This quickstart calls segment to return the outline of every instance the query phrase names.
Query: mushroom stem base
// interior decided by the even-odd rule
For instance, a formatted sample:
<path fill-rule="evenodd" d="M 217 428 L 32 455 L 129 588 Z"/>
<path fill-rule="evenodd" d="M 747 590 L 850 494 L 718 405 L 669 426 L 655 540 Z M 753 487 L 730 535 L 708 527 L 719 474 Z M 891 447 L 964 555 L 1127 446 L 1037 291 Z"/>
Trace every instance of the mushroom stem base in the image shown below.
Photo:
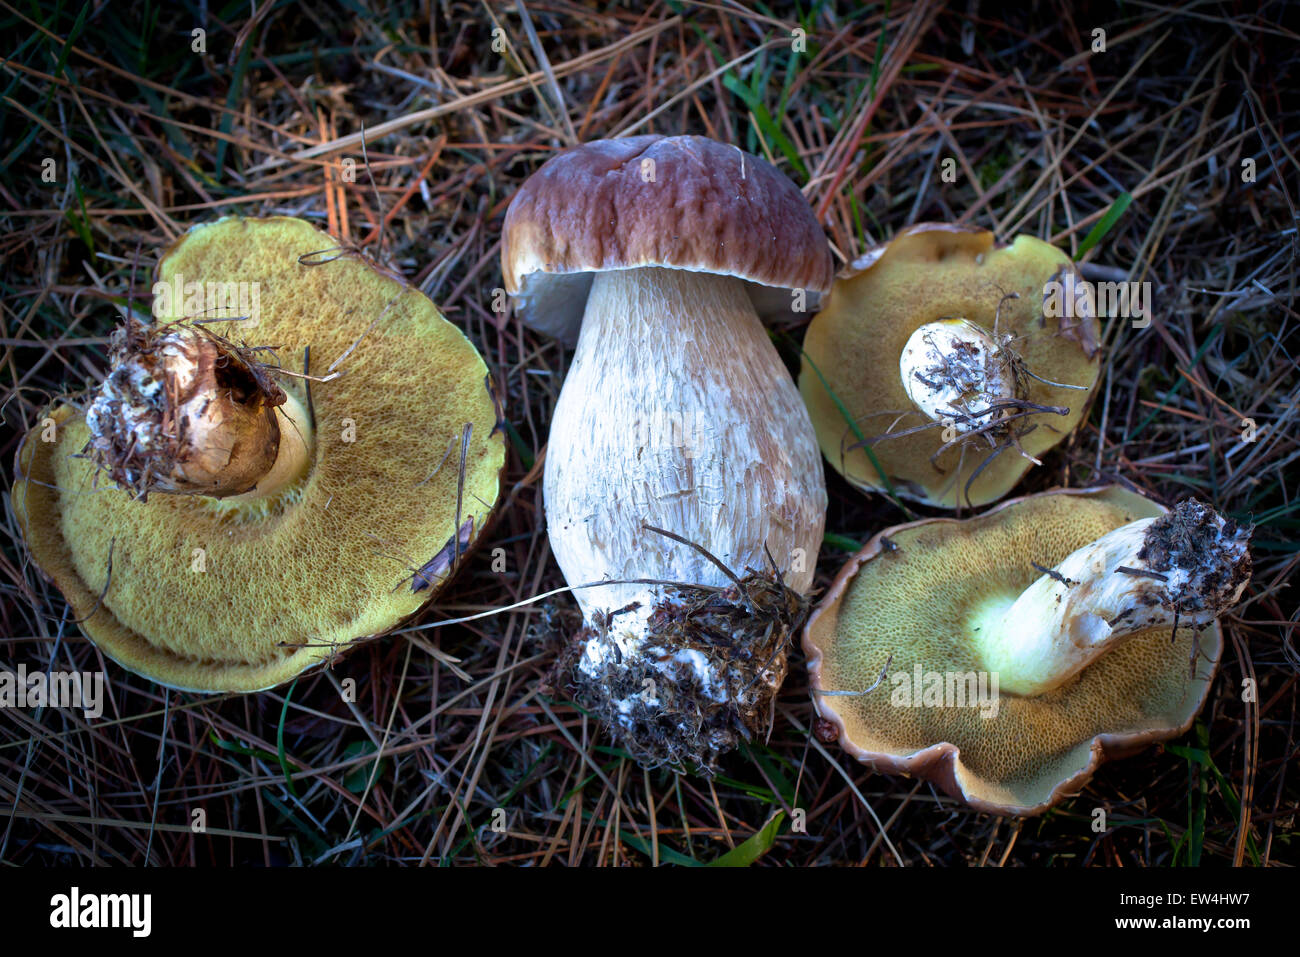
<path fill-rule="evenodd" d="M 900 360 L 900 376 L 904 389 L 917 408 L 932 420 L 946 423 L 958 434 L 987 428 L 1006 416 L 1007 411 L 994 408 L 1007 400 L 1020 398 L 1015 368 L 1016 357 L 993 336 L 972 322 L 960 318 L 931 322 L 917 328 L 904 347 Z"/>
<path fill-rule="evenodd" d="M 807 600 L 766 574 L 752 574 L 723 590 L 685 585 L 666 587 L 642 627 L 643 636 L 629 641 L 616 630 L 621 627 L 617 615 L 601 626 L 588 624 L 571 641 L 557 664 L 574 700 L 597 717 L 624 750 L 645 767 L 665 766 L 711 775 L 717 771 L 719 758 L 745 741 L 766 737 L 772 726 L 776 697 L 787 672 L 787 657 L 791 639 L 808 614 Z M 604 652 L 593 666 L 588 643 L 601 642 Z"/>

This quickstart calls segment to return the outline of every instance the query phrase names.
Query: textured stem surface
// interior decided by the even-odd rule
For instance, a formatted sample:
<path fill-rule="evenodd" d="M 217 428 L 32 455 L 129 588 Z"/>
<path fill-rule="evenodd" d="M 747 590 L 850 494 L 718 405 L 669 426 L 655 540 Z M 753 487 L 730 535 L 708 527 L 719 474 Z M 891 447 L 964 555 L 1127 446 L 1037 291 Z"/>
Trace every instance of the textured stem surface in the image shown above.
<path fill-rule="evenodd" d="M 697 550 L 644 530 L 643 523 L 669 530 L 704 546 L 736 573 L 769 568 L 765 544 L 792 589 L 805 593 L 810 585 L 823 529 L 826 499 L 820 454 L 807 413 L 792 380 L 766 334 L 741 281 L 729 277 L 656 268 L 598 273 L 594 280 L 575 357 L 556 408 L 547 453 L 545 488 L 551 546 L 568 581 L 574 585 L 602 579 L 656 578 L 694 585 L 725 586 L 731 582 Z M 618 585 L 579 590 L 575 595 L 589 622 L 596 609 L 617 610 L 650 594 L 646 586 Z"/>
<path fill-rule="evenodd" d="M 719 755 L 770 728 L 775 697 L 785 675 L 789 636 L 802 620 L 823 530 L 826 500 L 820 453 L 803 402 L 768 337 L 740 280 L 702 273 L 646 268 L 597 274 L 594 280 L 575 357 L 557 406 L 547 452 L 545 491 L 551 548 L 571 586 L 602 580 L 652 579 L 675 585 L 617 584 L 575 590 L 586 624 L 565 655 L 576 699 L 615 730 L 624 748 L 643 764 L 712 769 Z M 646 529 L 648 524 L 703 547 L 744 581 L 740 586 L 698 549 Z M 770 576 L 774 562 L 787 588 Z"/>
<path fill-rule="evenodd" d="M 1042 575 L 996 620 L 977 630 L 984 667 L 998 673 L 1001 690 L 1020 695 L 1037 695 L 1057 687 L 1129 635 L 1154 627 L 1205 626 L 1238 601 L 1251 575 L 1251 561 L 1247 545 L 1250 532 L 1198 502 L 1186 500 L 1164 517 L 1140 520 L 1120 527 L 1069 555 L 1050 575 Z"/>

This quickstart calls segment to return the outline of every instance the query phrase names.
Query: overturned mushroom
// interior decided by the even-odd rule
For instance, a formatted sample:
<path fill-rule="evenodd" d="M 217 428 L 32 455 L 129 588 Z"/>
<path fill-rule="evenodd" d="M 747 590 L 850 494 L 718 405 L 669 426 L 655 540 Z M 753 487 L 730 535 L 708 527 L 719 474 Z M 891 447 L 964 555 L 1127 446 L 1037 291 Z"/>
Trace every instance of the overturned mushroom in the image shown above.
<path fill-rule="evenodd" d="M 156 291 L 197 290 L 155 301 L 156 325 L 131 320 L 113 335 L 108 377 L 85 401 L 57 402 L 20 445 L 13 504 L 32 558 L 63 592 L 84 632 L 112 659 L 162 684 L 199 691 L 253 691 L 276 685 L 372 636 L 388 631 L 434 596 L 481 529 L 495 502 L 504 447 L 485 365 L 471 344 L 421 293 L 352 253 L 306 222 L 278 216 L 267 219 L 228 218 L 190 230 L 160 261 Z"/>
<path fill-rule="evenodd" d="M 802 616 L 822 535 L 826 499 L 819 450 L 803 404 L 759 317 L 813 308 L 834 275 L 829 247 L 800 191 L 774 167 L 740 150 L 698 137 L 640 137 L 586 144 L 553 158 L 526 182 L 509 207 L 503 243 L 504 280 L 525 323 L 571 341 L 580 326 L 577 348 L 552 421 L 546 459 L 545 494 L 551 548 L 584 613 L 585 625 L 561 663 L 577 700 L 610 727 L 626 750 L 645 764 L 668 764 L 710 770 L 719 755 L 769 728 L 774 697 L 785 675 L 787 638 Z"/>
<path fill-rule="evenodd" d="M 829 298 L 808 328 L 799 383 L 826 459 L 852 483 L 865 490 L 893 489 L 901 496 L 942 508 L 978 506 L 1001 499 L 1043 454 L 1069 435 L 1081 422 L 1099 371 L 1099 327 L 1089 291 L 1065 253 L 1039 240 L 1022 235 L 1007 247 L 996 246 L 988 230 L 922 223 L 901 231 L 889 244 L 873 249 L 837 280 Z M 1069 303 L 1062 302 L 1061 289 L 1070 290 Z"/>
<path fill-rule="evenodd" d="M 1037 814 L 1083 787 L 1103 758 L 1120 757 L 1186 730 L 1200 709 L 1219 660 L 1223 640 L 1216 618 L 1238 601 L 1250 577 L 1249 531 L 1193 500 L 1167 510 L 1132 492 L 1110 488 L 1046 493 L 1016 499 L 971 520 L 929 519 L 893 528 L 878 535 L 846 565 L 803 632 L 816 707 L 852 754 L 882 772 L 920 775 L 981 810 L 1007 814 Z"/>

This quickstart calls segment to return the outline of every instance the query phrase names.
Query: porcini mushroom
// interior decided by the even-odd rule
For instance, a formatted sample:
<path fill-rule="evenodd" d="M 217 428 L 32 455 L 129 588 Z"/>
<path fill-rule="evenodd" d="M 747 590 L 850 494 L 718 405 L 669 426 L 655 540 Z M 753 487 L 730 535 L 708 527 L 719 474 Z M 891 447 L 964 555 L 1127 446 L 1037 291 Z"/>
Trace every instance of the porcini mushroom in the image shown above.
<path fill-rule="evenodd" d="M 922 776 L 980 810 L 1017 815 L 1037 814 L 1084 786 L 1102 760 L 1127 754 L 1187 730 L 1205 698 L 1223 647 L 1217 617 L 1239 599 L 1250 577 L 1249 531 L 1194 500 L 1168 510 L 1135 493 L 1112 487 L 1097 490 L 1049 492 L 1011 500 L 972 520 L 928 519 L 892 528 L 876 536 L 844 567 L 803 631 L 814 701 L 848 751 L 880 772 Z"/>
<path fill-rule="evenodd" d="M 860 258 L 837 281 L 825 305 L 808 326 L 799 384 L 827 460 L 853 484 L 866 491 L 893 489 L 898 495 L 939 508 L 976 507 L 1002 498 L 1041 456 L 1070 434 L 1082 420 L 1099 372 L 1099 328 L 1090 291 L 1065 253 L 1033 237 L 1019 236 L 1008 246 L 997 246 L 987 230 L 940 224 L 918 224 Z M 885 474 L 878 473 L 866 445 Z"/>
<path fill-rule="evenodd" d="M 803 609 L 822 535 L 827 497 L 815 435 L 794 385 L 759 317 L 813 307 L 834 276 L 830 249 L 802 193 L 774 167 L 737 149 L 700 137 L 641 136 L 578 146 L 546 162 L 515 195 L 506 217 L 502 257 L 505 282 L 525 323 L 571 341 L 580 327 L 575 355 L 554 413 L 547 450 L 544 488 L 551 549 L 583 612 L 585 623 L 564 662 L 576 700 L 595 713 L 640 762 L 710 770 L 719 755 L 770 726 L 773 698 L 784 677 L 787 637 Z"/>
<path fill-rule="evenodd" d="M 471 343 L 419 292 L 301 220 L 228 218 L 190 230 L 159 262 L 153 326 L 132 318 L 113 337 L 110 373 L 88 398 L 55 402 L 18 449 L 13 506 L 32 558 L 65 596 L 82 629 L 111 659 L 164 685 L 195 691 L 252 691 L 274 686 L 399 623 L 435 595 L 480 531 L 495 502 L 504 450 L 486 367 Z"/>

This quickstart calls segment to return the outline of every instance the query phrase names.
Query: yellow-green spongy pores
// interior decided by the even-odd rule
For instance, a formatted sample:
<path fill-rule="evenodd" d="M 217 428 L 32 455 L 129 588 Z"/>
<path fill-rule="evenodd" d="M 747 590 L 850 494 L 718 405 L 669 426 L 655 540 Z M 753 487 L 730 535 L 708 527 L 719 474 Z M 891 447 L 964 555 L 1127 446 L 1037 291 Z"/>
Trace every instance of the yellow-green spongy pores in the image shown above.
<path fill-rule="evenodd" d="M 1174 642 L 1169 628 L 1152 628 L 1129 637 L 1057 689 L 1031 698 L 1002 694 L 994 716 L 973 707 L 899 707 L 892 692 L 919 667 L 923 674 L 978 672 L 982 667 L 970 636 L 977 611 L 992 600 L 1007 605 L 1039 576 L 1033 562 L 1050 569 L 1078 548 L 1129 522 L 1162 514 L 1163 508 L 1131 492 L 1113 487 L 1081 493 L 1053 492 L 1024 497 L 970 520 L 930 519 L 886 531 L 886 547 L 877 538 L 848 563 L 803 634 L 814 688 L 824 691 L 870 688 L 888 664 L 888 677 L 869 695 L 815 697 L 822 717 L 838 725 L 845 748 L 880 771 L 924 775 L 983 811 L 1033 815 L 1082 787 L 1103 758 L 1122 755 L 1185 730 L 1201 707 L 1220 656 L 1223 640 L 1217 621 L 1199 635 L 1181 627 Z M 1190 657 L 1194 641 L 1198 650 L 1194 666 Z"/>
<path fill-rule="evenodd" d="M 311 373 L 322 376 L 338 359 L 339 378 L 312 384 L 310 400 L 316 426 L 312 460 L 299 486 L 270 502 L 244 506 L 202 497 L 154 494 L 142 503 L 107 481 L 81 453 L 89 435 L 81 412 L 58 403 L 44 415 L 54 422 L 56 441 L 48 442 L 48 421 L 29 432 L 18 452 L 12 502 L 33 560 L 64 594 L 86 635 L 121 665 L 167 686 L 198 691 L 246 692 L 276 686 L 366 637 L 385 633 L 425 604 L 445 581 L 448 549 L 460 519 L 462 556 L 496 504 L 505 449 L 486 367 L 473 345 L 423 294 L 354 255 L 341 253 L 335 240 L 302 220 L 279 217 L 263 219 L 229 218 L 190 230 L 161 260 L 158 281 L 257 283 L 258 322 L 212 322 L 206 329 L 247 346 L 271 346 L 280 367 L 300 373 L 309 347 Z M 280 384 L 308 407 L 305 380 L 280 376 Z M 469 431 L 460 486 L 462 435 Z"/>

